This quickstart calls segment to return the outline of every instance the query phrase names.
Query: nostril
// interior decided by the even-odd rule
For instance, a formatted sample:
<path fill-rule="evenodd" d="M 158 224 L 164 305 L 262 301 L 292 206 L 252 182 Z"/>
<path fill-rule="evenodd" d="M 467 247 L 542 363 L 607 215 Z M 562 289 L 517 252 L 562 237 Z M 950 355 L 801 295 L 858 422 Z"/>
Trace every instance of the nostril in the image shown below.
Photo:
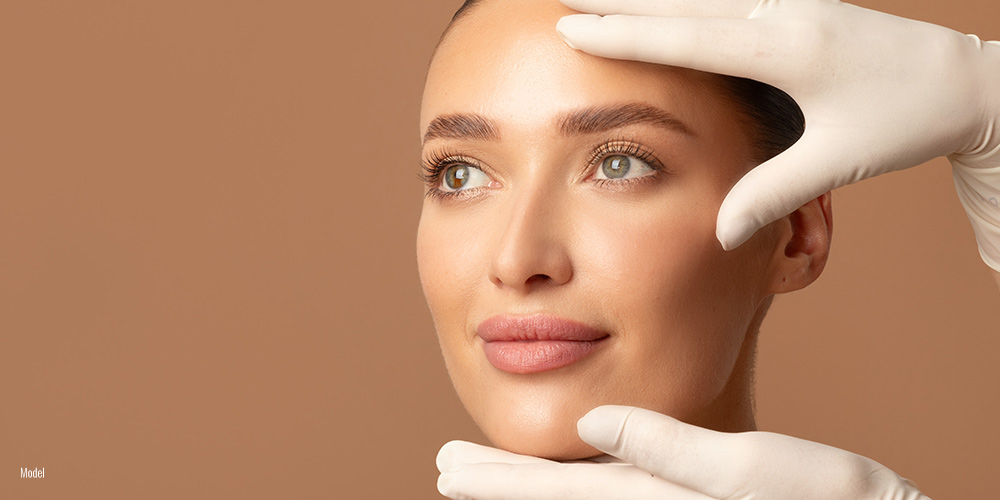
<path fill-rule="evenodd" d="M 550 233 L 538 234 L 539 230 L 529 230 L 523 223 L 508 229 L 491 259 L 487 272 L 493 285 L 502 289 L 517 290 L 523 293 L 536 289 L 562 285 L 569 281 L 573 273 L 571 260 L 565 244 Z"/>
<path fill-rule="evenodd" d="M 536 274 L 531 276 L 525 281 L 525 285 L 531 285 L 544 283 L 549 281 L 553 281 L 551 277 L 545 274 Z"/>
<path fill-rule="evenodd" d="M 522 286 L 530 288 L 534 286 L 552 282 L 554 281 L 551 277 L 546 274 L 534 274 L 524 280 Z M 500 277 L 498 276 L 492 276 L 491 281 L 498 286 L 516 286 L 518 283 L 509 283 Z"/>

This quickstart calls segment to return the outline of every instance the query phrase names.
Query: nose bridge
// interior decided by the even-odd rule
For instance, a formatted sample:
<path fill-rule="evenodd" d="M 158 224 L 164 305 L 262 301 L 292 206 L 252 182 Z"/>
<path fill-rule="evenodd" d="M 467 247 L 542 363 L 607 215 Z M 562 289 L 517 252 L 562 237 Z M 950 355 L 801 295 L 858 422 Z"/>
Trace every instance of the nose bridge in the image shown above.
<path fill-rule="evenodd" d="M 540 179 L 534 179 L 515 191 L 508 203 L 507 220 L 498 222 L 501 236 L 497 245 L 490 272 L 490 279 L 498 286 L 509 287 L 524 292 L 543 284 L 558 285 L 567 283 L 572 276 L 572 266 L 567 243 L 568 215 L 564 193 Z"/>

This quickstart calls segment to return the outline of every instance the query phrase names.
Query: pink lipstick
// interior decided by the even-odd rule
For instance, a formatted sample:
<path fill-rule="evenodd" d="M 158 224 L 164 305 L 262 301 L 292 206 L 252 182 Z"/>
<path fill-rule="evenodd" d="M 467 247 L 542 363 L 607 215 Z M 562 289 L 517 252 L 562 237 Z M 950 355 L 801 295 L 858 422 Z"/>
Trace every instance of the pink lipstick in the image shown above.
<path fill-rule="evenodd" d="M 477 334 L 484 340 L 483 349 L 486 357 L 490 364 L 503 371 L 520 374 L 534 373 L 557 369 L 578 362 L 590 354 L 609 334 L 604 331 L 570 320 L 541 314 L 529 316 L 516 316 L 500 315 L 489 318 L 478 325 Z"/>

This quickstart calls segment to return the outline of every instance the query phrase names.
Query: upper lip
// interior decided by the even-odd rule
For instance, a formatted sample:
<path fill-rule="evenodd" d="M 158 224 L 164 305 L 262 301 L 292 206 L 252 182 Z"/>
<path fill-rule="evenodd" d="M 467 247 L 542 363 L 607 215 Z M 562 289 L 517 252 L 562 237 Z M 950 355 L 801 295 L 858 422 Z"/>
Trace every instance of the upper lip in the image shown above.
<path fill-rule="evenodd" d="M 599 340 L 608 336 L 607 332 L 576 321 L 543 314 L 526 316 L 497 315 L 489 318 L 480 323 L 477 328 L 477 333 L 485 342 L 522 341 L 544 341 L 548 340 L 563 341 L 575 341 L 582 342 Z"/>

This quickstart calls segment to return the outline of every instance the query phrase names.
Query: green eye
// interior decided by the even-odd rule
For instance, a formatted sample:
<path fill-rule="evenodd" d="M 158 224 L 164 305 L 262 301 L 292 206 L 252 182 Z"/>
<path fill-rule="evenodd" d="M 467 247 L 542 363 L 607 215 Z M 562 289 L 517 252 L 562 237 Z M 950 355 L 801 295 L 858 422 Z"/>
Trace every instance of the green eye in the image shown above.
<path fill-rule="evenodd" d="M 630 171 L 631 163 L 628 157 L 623 155 L 613 155 L 606 158 L 602 161 L 602 170 L 605 176 L 609 179 L 617 179 L 622 178 Z"/>
<path fill-rule="evenodd" d="M 647 162 L 633 155 L 623 154 L 610 154 L 601 160 L 599 166 L 594 174 L 594 179 L 602 181 L 617 181 L 622 182 L 650 175 L 655 173 L 656 169 L 652 168 Z"/>
<path fill-rule="evenodd" d="M 447 187 L 454 190 L 461 189 L 468 181 L 470 173 L 468 165 L 454 165 L 446 168 L 444 178 Z"/>
<path fill-rule="evenodd" d="M 443 169 L 440 189 L 451 192 L 467 190 L 488 185 L 490 181 L 489 177 L 480 169 L 468 164 L 456 163 L 446 167 Z"/>

